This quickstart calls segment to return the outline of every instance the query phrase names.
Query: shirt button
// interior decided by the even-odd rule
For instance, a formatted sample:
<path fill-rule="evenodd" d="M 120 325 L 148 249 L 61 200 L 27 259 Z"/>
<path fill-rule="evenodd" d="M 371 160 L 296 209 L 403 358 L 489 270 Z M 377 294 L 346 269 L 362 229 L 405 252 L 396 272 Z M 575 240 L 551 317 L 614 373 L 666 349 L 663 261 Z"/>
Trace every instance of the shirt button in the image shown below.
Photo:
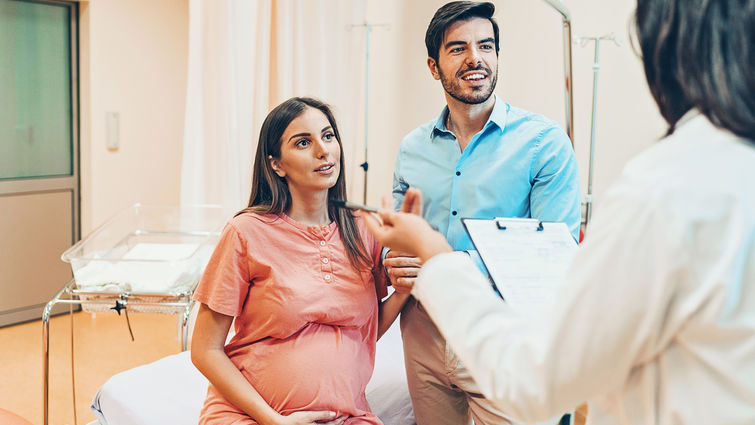
<path fill-rule="evenodd" d="M 329 259 L 327 258 L 323 258 L 322 261 L 325 265 L 326 264 L 329 262 Z"/>
<path fill-rule="evenodd" d="M 325 274 L 324 277 L 325 280 L 328 281 L 331 279 L 331 275 L 329 274 Z"/>
<path fill-rule="evenodd" d="M 452 211 L 452 215 L 456 216 L 457 215 L 457 211 Z"/>
<path fill-rule="evenodd" d="M 321 246 L 325 246 L 326 244 L 326 242 L 325 241 L 321 241 L 319 242 Z"/>
<path fill-rule="evenodd" d="M 456 171 L 456 176 L 460 176 L 461 174 L 461 172 L 460 171 Z"/>

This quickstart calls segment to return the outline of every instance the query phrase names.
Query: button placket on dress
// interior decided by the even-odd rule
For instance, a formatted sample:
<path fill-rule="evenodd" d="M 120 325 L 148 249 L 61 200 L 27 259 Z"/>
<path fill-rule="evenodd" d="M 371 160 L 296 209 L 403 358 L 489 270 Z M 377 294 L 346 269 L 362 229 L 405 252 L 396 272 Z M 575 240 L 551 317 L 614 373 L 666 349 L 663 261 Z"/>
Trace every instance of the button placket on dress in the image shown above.
<path fill-rule="evenodd" d="M 332 268 L 330 250 L 327 242 L 325 239 L 330 232 L 319 231 L 316 236 L 321 240 L 317 241 L 320 257 L 320 263 L 323 281 L 327 284 L 333 283 L 335 279 L 333 275 Z"/>

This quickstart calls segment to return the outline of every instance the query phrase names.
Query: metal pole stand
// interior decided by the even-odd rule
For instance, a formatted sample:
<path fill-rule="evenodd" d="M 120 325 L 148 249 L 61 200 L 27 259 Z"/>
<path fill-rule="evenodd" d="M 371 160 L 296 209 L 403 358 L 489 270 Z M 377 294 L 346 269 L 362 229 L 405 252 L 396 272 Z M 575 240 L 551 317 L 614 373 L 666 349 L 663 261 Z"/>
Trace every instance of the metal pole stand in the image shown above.
<path fill-rule="evenodd" d="M 600 44 L 601 40 L 606 40 L 614 42 L 617 46 L 621 46 L 623 42 L 612 33 L 607 35 L 597 36 L 579 36 L 575 38 L 574 43 L 583 47 L 587 45 L 590 41 L 594 41 L 595 47 L 594 55 L 593 72 L 592 106 L 591 119 L 590 146 L 588 174 L 588 182 L 587 193 L 583 202 L 584 209 L 581 226 L 582 235 L 586 234 L 586 227 L 591 219 L 593 198 L 593 182 L 594 164 L 595 140 L 597 113 L 597 100 L 598 78 L 600 67 Z"/>
<path fill-rule="evenodd" d="M 120 310 L 124 310 L 128 318 L 128 309 L 136 306 L 166 308 L 173 314 L 178 314 L 175 310 L 180 309 L 181 333 L 181 350 L 186 352 L 188 343 L 188 323 L 194 302 L 191 296 L 194 291 L 190 290 L 175 294 L 144 294 L 92 292 L 76 289 L 76 282 L 72 279 L 48 302 L 43 311 L 42 319 L 43 331 L 43 420 L 44 425 L 49 425 L 49 417 L 50 327 L 50 318 L 52 309 L 57 304 L 82 305 L 116 305 L 109 308 L 116 311 L 120 314 Z M 76 422 L 75 389 L 73 357 L 73 312 L 72 307 L 69 311 L 71 318 L 72 391 L 74 402 L 74 419 Z M 160 297 L 160 301 L 149 301 L 150 297 Z"/>

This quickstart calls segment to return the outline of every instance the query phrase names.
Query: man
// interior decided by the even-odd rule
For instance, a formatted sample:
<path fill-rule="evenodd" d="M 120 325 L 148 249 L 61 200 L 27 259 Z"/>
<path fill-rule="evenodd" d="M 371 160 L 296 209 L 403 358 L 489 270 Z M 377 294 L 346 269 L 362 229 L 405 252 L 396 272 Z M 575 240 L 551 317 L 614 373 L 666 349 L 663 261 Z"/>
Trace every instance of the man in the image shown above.
<path fill-rule="evenodd" d="M 553 122 L 543 117 L 511 106 L 493 95 L 497 79 L 499 42 L 499 33 L 492 3 L 458 1 L 446 4 L 436 12 L 428 27 L 425 40 L 428 53 L 427 63 L 432 75 L 444 87 L 447 106 L 438 118 L 414 130 L 402 141 L 394 172 L 394 207 L 400 207 L 408 187 L 419 188 L 424 198 L 424 217 L 443 234 L 455 250 L 469 250 L 473 248 L 461 222 L 461 217 L 533 217 L 544 221 L 565 222 L 577 238 L 580 218 L 580 206 L 577 164 L 567 135 Z M 477 425 L 509 423 L 504 414 L 483 398 L 473 379 L 449 347 L 422 307 L 411 299 L 400 315 L 409 389 L 418 425 L 467 424 L 472 418 Z M 389 251 L 385 264 L 392 282 L 398 292 L 410 292 L 420 264 L 418 259 Z M 471 256 L 482 266 L 475 251 L 469 251 Z"/>

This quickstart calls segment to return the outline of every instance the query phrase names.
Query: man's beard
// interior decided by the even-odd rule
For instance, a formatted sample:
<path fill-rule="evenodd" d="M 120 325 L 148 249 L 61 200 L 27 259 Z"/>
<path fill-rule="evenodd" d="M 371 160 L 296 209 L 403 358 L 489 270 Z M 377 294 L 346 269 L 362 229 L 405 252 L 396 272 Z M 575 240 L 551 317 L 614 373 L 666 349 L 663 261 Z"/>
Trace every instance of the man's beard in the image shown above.
<path fill-rule="evenodd" d="M 497 71 L 494 75 L 488 68 L 481 66 L 465 69 L 452 78 L 448 78 L 438 67 L 441 83 L 445 91 L 453 98 L 463 103 L 473 105 L 483 103 L 489 99 L 495 88 L 497 81 Z M 482 86 L 473 90 L 471 94 L 465 95 L 458 81 L 460 74 L 475 70 L 480 70 L 485 72 L 490 80 L 490 84 L 487 90 Z"/>

